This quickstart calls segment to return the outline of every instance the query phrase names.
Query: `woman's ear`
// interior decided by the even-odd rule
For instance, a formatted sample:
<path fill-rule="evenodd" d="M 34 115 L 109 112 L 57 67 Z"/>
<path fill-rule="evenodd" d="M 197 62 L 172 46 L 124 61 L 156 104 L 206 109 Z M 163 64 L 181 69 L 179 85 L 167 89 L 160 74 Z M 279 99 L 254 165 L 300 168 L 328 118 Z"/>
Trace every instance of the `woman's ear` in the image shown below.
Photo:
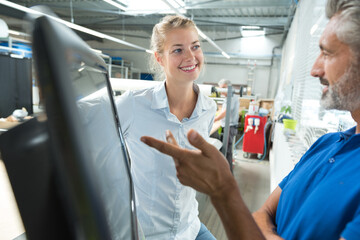
<path fill-rule="evenodd" d="M 157 52 L 153 53 L 155 54 L 155 58 L 158 63 L 162 66 L 163 66 L 163 62 L 161 54 L 160 54 Z"/>

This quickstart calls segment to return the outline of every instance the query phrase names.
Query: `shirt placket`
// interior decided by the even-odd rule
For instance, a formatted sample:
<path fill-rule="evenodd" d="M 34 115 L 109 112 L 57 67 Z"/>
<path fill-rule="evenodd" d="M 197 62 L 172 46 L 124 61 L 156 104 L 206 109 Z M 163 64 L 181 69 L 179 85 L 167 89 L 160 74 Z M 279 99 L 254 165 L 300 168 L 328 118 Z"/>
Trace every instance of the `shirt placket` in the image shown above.
<path fill-rule="evenodd" d="M 180 222 L 180 206 L 181 208 L 180 201 L 180 196 L 182 188 L 182 185 L 178 179 L 179 178 L 176 178 L 175 189 L 176 187 L 175 196 L 175 202 L 174 200 L 175 205 L 175 209 L 173 217 L 173 221 L 172 234 L 175 236 L 178 230 Z M 184 135 L 184 125 L 181 123 L 179 126 L 178 136 L 177 137 L 178 141 L 178 145 L 183 148 L 185 147 L 185 142 L 183 137 Z"/>

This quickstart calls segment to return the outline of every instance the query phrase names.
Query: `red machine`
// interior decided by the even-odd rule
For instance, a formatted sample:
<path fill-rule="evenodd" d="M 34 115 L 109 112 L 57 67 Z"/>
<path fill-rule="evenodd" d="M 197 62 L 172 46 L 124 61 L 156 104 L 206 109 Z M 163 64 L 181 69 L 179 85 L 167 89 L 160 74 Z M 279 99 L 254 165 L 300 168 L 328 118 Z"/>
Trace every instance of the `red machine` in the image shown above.
<path fill-rule="evenodd" d="M 264 140 L 265 130 L 265 126 L 267 121 L 267 117 L 265 116 L 262 117 L 257 115 L 246 115 L 245 118 L 244 132 L 243 143 L 243 147 L 244 157 L 248 158 L 250 153 L 254 153 L 257 154 L 258 159 L 261 159 L 264 153 L 264 146 L 265 138 Z"/>

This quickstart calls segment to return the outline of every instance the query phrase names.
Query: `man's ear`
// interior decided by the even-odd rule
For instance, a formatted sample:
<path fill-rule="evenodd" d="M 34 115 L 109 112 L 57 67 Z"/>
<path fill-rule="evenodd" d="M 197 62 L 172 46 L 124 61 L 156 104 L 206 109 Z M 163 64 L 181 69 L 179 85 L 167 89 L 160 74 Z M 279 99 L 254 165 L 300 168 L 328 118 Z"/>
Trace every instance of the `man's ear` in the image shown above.
<path fill-rule="evenodd" d="M 160 54 L 157 52 L 153 53 L 155 54 L 155 58 L 158 63 L 162 66 L 163 66 L 163 62 L 161 54 Z"/>

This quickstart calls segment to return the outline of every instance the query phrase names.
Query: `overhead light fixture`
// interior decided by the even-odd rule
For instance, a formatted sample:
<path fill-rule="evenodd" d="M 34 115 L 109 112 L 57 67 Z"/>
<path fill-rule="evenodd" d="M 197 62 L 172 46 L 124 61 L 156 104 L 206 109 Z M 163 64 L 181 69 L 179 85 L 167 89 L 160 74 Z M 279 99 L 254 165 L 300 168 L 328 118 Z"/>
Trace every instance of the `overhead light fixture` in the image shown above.
<path fill-rule="evenodd" d="M 241 29 L 244 30 L 259 30 L 262 29 L 258 26 L 242 26 Z"/>
<path fill-rule="evenodd" d="M 112 5 L 124 11 L 125 11 L 128 9 L 119 3 L 112 0 L 102 0 L 106 2 L 107 2 L 107 3 Z"/>
<path fill-rule="evenodd" d="M 221 52 L 223 56 L 224 56 L 228 59 L 230 59 L 230 56 L 225 52 L 223 51 Z"/>
<path fill-rule="evenodd" d="M 205 40 L 207 40 L 208 37 L 197 27 L 198 34 Z"/>
<path fill-rule="evenodd" d="M 20 36 L 25 36 L 29 37 L 30 35 L 26 33 L 21 32 L 13 30 L 9 30 L 11 29 L 8 30 L 9 34 Z"/>
<path fill-rule="evenodd" d="M 32 9 L 24 7 L 15 3 L 4 0 L 0 0 L 0 4 L 25 12 L 30 14 L 39 15 L 44 15 L 73 29 L 89 34 L 100 38 L 105 39 L 122 44 L 123 45 L 127 46 L 141 50 L 151 53 L 152 51 L 140 46 L 136 45 L 108 35 L 95 31 L 67 21 L 61 19 Z"/>
<path fill-rule="evenodd" d="M 24 57 L 24 55 L 21 55 L 12 53 L 11 55 L 10 53 L 10 57 L 18 59 L 23 59 Z"/>
<path fill-rule="evenodd" d="M 8 33 L 15 35 L 16 35 L 20 36 L 20 32 L 12 30 L 8 30 Z"/>
<path fill-rule="evenodd" d="M 241 30 L 241 35 L 244 37 L 253 37 L 264 36 L 265 34 L 265 30 L 258 26 L 243 26 L 239 29 Z"/>

